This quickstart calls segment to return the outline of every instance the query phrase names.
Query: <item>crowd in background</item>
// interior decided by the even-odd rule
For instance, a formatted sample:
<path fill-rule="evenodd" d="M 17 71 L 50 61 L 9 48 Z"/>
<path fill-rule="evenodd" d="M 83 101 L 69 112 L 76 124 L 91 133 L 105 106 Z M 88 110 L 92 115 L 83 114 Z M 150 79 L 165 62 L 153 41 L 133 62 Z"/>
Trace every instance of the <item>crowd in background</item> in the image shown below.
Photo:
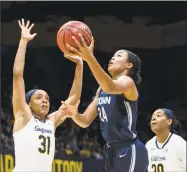
<path fill-rule="evenodd" d="M 154 135 L 150 130 L 149 125 L 149 120 L 152 112 L 160 107 L 170 108 L 176 112 L 177 119 L 182 123 L 183 129 L 183 137 L 187 139 L 186 131 L 187 127 L 185 124 L 187 121 L 187 91 L 186 60 L 185 47 L 154 51 L 148 50 L 135 50 L 142 60 L 142 75 L 143 81 L 140 88 L 140 93 L 138 117 L 137 128 L 139 138 L 145 143 Z M 45 56 L 46 61 L 42 61 L 42 57 L 37 57 L 38 54 L 33 50 L 29 50 L 27 53 L 27 58 L 25 76 L 25 82 L 27 90 L 33 88 L 41 88 L 48 91 L 51 97 L 52 97 L 51 110 L 57 109 L 60 104 L 60 100 L 64 100 L 67 96 L 72 84 L 74 68 L 72 68 L 71 63 L 66 61 L 61 62 L 62 55 L 58 55 L 59 51 L 53 50 L 40 50 L 40 56 Z M 99 120 L 98 118 L 86 129 L 78 127 L 71 119 L 67 119 L 56 131 L 56 152 L 64 155 L 65 156 L 81 156 L 87 158 L 103 159 L 103 147 L 105 143 L 100 133 L 99 124 Z M 0 147 L 10 150 L 14 150 L 14 144 L 12 134 L 12 129 L 14 120 L 12 110 L 12 70 L 16 48 L 8 47 L 2 47 L 2 78 L 1 101 L 2 107 L 1 114 L 1 143 Z M 98 86 L 94 78 L 86 65 L 85 64 L 84 73 L 83 91 L 81 99 L 80 111 L 83 112 L 93 97 Z M 101 65 L 105 68 L 111 55 L 111 54 L 104 54 L 96 52 L 96 55 Z M 52 56 L 55 64 L 53 65 L 47 66 L 48 61 L 46 56 Z M 62 79 L 64 75 L 70 71 L 66 78 Z M 107 59 L 100 59 L 105 55 L 109 58 Z M 180 68 L 173 70 L 173 69 L 180 64 Z M 54 85 L 50 85 L 50 83 L 55 83 Z M 54 76 L 56 77 L 54 82 Z M 42 62 L 40 63 L 39 58 Z M 55 68 L 50 68 L 52 66 Z M 60 61 L 61 66 L 59 64 Z"/>
<path fill-rule="evenodd" d="M 100 136 L 99 126 L 99 122 L 100 121 L 96 120 L 92 123 L 91 127 L 84 129 L 81 128 L 77 125 L 72 121 L 72 120 L 68 119 L 62 124 L 60 125 L 56 131 L 56 153 L 61 153 L 61 155 L 68 156 L 80 156 L 86 158 L 90 158 L 103 159 L 102 144 L 103 143 L 99 142 L 101 135 Z M 12 112 L 11 95 L 11 89 L 6 89 L 8 90 L 2 94 L 6 95 L 6 99 L 3 100 L 3 105 L 5 105 L 5 108 L 3 108 L 0 115 L 1 115 L 1 147 L 11 151 L 15 150 L 14 149 L 14 143 L 12 133 L 12 131 L 14 120 Z"/>

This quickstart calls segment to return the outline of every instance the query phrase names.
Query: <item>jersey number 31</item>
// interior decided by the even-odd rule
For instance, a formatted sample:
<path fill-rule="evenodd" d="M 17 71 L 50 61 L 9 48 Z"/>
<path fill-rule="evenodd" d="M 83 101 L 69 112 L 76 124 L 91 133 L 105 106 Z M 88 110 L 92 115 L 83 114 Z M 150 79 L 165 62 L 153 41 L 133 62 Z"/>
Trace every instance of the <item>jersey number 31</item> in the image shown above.
<path fill-rule="evenodd" d="M 43 153 L 47 153 L 49 156 L 50 150 L 50 137 L 48 136 L 39 135 L 39 140 L 41 140 L 41 147 L 38 148 L 38 150 L 39 152 L 45 154 Z"/>

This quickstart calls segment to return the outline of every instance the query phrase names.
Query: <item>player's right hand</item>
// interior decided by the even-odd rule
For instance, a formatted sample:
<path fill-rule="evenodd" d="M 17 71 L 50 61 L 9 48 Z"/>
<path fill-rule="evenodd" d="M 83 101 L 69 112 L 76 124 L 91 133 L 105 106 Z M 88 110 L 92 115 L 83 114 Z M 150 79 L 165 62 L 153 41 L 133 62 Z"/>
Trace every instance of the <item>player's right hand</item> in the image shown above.
<path fill-rule="evenodd" d="M 66 114 L 67 117 L 72 118 L 76 115 L 78 114 L 78 107 L 80 103 L 80 100 L 78 100 L 76 104 L 73 106 L 74 105 L 70 105 L 68 104 L 63 101 L 61 101 L 62 104 L 60 108 L 58 109 L 65 110 Z"/>
<path fill-rule="evenodd" d="M 30 26 L 30 21 L 28 20 L 25 26 L 25 22 L 23 18 L 21 21 L 19 19 L 18 23 L 21 29 L 21 38 L 27 41 L 29 41 L 33 39 L 37 34 L 36 33 L 32 34 L 30 32 L 31 30 L 34 26 L 34 24 L 31 24 Z"/>

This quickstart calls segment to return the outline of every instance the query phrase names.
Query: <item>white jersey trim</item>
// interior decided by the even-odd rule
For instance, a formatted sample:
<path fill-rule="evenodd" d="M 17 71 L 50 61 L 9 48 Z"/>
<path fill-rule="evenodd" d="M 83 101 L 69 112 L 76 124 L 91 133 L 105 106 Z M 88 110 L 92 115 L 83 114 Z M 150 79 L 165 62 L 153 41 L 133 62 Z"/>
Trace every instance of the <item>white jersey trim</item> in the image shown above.
<path fill-rule="evenodd" d="M 133 134 L 133 138 L 136 138 L 136 133 L 135 135 L 132 131 L 132 127 L 131 129 L 132 125 L 132 112 L 131 107 L 129 103 L 129 102 L 124 101 L 125 106 L 127 111 L 128 119 L 128 128 L 131 132 Z"/>
<path fill-rule="evenodd" d="M 129 172 L 134 172 L 135 165 L 136 161 L 136 148 L 134 143 L 131 147 L 132 151 L 131 160 L 130 169 L 129 167 Z"/>

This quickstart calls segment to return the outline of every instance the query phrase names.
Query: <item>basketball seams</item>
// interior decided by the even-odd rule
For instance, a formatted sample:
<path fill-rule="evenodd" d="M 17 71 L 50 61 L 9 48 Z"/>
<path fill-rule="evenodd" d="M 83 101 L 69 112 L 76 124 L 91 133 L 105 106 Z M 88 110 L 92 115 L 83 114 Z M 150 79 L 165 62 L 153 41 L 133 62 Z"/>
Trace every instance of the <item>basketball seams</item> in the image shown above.
<path fill-rule="evenodd" d="M 64 48 L 67 52 L 66 48 L 65 43 L 65 34 L 68 27 L 68 25 L 65 29 L 63 37 L 63 39 Z"/>
<path fill-rule="evenodd" d="M 87 38 L 90 43 L 91 43 L 91 41 L 88 35 L 87 34 L 87 33 L 91 36 L 93 36 L 88 33 L 88 32 L 84 32 L 84 30 L 71 25 L 70 27 L 72 27 L 76 29 L 81 31 L 82 33 L 83 31 L 84 36 L 85 34 Z"/>
<path fill-rule="evenodd" d="M 69 29 L 68 30 L 71 34 L 71 36 L 74 36 L 72 31 Z M 77 47 L 75 48 L 78 48 L 75 43 L 73 44 Z"/>
<path fill-rule="evenodd" d="M 73 47 L 74 47 L 78 48 L 74 41 L 72 40 L 72 36 L 75 36 L 80 44 L 81 42 L 81 40 L 79 36 L 79 33 L 81 33 L 83 37 L 84 38 L 87 45 L 90 45 L 91 43 L 91 39 L 92 33 L 89 27 L 85 24 L 81 22 L 71 21 L 72 22 L 67 22 L 70 24 L 64 24 L 59 30 L 57 34 L 57 43 L 62 52 L 65 52 L 67 50 L 66 43 L 68 43 Z M 65 25 L 65 27 L 63 26 Z"/>
<path fill-rule="evenodd" d="M 59 42 L 58 38 L 61 33 L 63 34 L 63 40 L 62 44 L 63 44 L 65 50 L 66 50 L 65 41 L 64 37 L 65 38 L 66 29 L 67 29 L 69 25 L 67 25 L 67 26 L 58 32 L 57 37 L 57 39 Z M 63 32 L 64 30 L 64 34 Z"/>

